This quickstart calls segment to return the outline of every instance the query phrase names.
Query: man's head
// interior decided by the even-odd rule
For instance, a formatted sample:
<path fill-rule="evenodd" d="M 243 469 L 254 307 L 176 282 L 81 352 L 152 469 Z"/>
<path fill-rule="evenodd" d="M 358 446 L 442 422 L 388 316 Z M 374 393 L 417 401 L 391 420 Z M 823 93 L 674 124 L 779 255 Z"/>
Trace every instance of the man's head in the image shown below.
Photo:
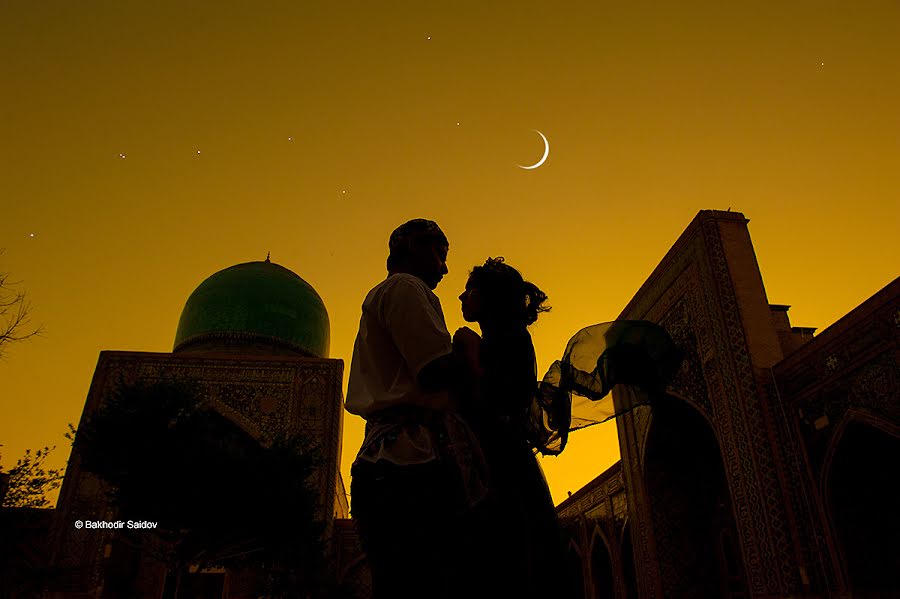
<path fill-rule="evenodd" d="M 403 224 L 393 231 L 389 240 L 390 253 L 387 262 L 387 268 L 390 273 L 404 272 L 415 275 L 424 281 L 431 289 L 435 289 L 442 278 L 448 271 L 446 262 L 449 245 L 447 238 L 435 222 L 424 219 L 413 219 Z"/>

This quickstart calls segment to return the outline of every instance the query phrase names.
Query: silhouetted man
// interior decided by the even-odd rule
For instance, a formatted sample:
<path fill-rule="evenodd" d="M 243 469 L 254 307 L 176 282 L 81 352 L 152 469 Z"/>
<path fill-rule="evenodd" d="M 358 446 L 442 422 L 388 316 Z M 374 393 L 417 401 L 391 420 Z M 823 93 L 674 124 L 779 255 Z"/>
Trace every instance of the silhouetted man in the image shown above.
<path fill-rule="evenodd" d="M 371 567 L 374 599 L 473 597 L 474 581 L 471 510 L 484 496 L 483 462 L 470 430 L 454 411 L 447 388 L 455 369 L 450 339 L 439 300 L 433 291 L 448 271 L 446 264 L 449 242 L 435 222 L 417 218 L 398 227 L 389 238 L 388 277 L 369 292 L 364 301 L 351 364 L 345 409 L 366 419 L 366 437 L 351 470 L 352 513 Z"/>

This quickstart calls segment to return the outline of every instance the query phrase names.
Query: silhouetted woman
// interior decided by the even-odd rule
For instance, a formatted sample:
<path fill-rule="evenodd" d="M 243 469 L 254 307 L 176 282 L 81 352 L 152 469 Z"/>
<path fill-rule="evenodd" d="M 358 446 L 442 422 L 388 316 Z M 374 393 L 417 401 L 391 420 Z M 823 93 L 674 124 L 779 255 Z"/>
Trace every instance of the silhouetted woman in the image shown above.
<path fill-rule="evenodd" d="M 545 304 L 547 296 L 533 284 L 525 281 L 517 270 L 496 257 L 473 269 L 460 299 L 465 321 L 479 323 L 483 337 L 463 326 L 454 336 L 454 348 L 468 363 L 471 377 L 460 393 L 461 411 L 478 437 L 489 471 L 489 500 L 485 519 L 489 539 L 481 549 L 496 575 L 494 591 L 500 596 L 549 598 L 565 595 L 562 539 L 551 495 L 529 439 L 528 424 L 537 389 L 537 374 L 534 348 L 527 327 L 535 322 L 540 313 L 550 309 Z"/>
<path fill-rule="evenodd" d="M 682 353 L 662 325 L 644 320 L 622 320 L 591 325 L 580 330 L 570 339 L 560 360 L 555 361 L 538 384 L 534 348 L 527 328 L 546 310 L 546 295 L 498 257 L 473 268 L 464 292 L 459 296 L 465 321 L 479 323 L 483 338 L 464 326 L 454 334 L 454 352 L 468 363 L 469 378 L 458 386 L 460 411 L 478 437 L 489 472 L 489 497 L 485 517 L 486 540 L 476 550 L 495 575 L 484 596 L 532 597 L 541 599 L 581 595 L 582 591 L 569 586 L 559 525 L 547 483 L 534 454 L 559 455 L 566 446 L 569 432 L 610 420 L 643 404 L 651 407 L 667 401 L 666 388 L 681 368 Z M 618 385 L 621 391 L 614 397 L 611 390 Z"/>

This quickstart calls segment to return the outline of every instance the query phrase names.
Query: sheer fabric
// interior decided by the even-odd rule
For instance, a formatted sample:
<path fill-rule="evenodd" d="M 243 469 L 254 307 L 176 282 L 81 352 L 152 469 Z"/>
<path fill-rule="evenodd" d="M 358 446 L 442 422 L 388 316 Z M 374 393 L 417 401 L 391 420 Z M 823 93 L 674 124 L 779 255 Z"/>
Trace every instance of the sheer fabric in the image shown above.
<path fill-rule="evenodd" d="M 569 432 L 606 421 L 629 411 L 640 405 L 651 404 L 660 397 L 681 366 L 682 355 L 664 328 L 649 321 L 622 320 L 593 325 L 582 329 L 569 340 L 562 358 L 553 363 L 538 386 L 528 414 L 529 442 L 544 455 L 558 455 L 565 448 Z M 616 384 L 629 387 L 614 396 L 609 393 Z"/>

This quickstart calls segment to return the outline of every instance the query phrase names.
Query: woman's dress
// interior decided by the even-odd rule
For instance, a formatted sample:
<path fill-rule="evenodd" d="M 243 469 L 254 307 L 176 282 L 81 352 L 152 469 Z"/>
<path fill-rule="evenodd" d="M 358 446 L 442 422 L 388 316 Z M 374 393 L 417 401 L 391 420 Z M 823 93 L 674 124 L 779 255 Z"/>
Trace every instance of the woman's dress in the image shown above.
<path fill-rule="evenodd" d="M 565 583 L 562 539 L 552 498 L 529 438 L 527 427 L 528 417 L 537 389 L 536 368 L 534 350 L 529 332 L 523 328 L 484 335 L 480 349 L 480 362 L 483 374 L 475 385 L 473 400 L 466 405 L 464 414 L 478 438 L 488 469 L 488 495 L 486 525 L 490 538 L 484 549 L 491 554 L 485 557 L 493 562 L 491 570 L 501 574 L 496 580 L 498 596 L 543 598 L 565 596 L 562 587 Z"/>
<path fill-rule="evenodd" d="M 618 321 L 585 327 L 570 340 L 562 359 L 554 363 L 539 385 L 536 379 L 536 360 L 531 338 L 525 326 L 485 333 L 480 346 L 481 373 L 463 403 L 463 416 L 468 420 L 480 443 L 488 470 L 487 528 L 490 539 L 482 549 L 501 575 L 495 580 L 497 596 L 546 598 L 574 596 L 566 576 L 564 545 L 552 497 L 535 455 L 538 451 L 545 455 L 558 455 L 564 448 L 570 431 L 611 419 L 635 407 L 665 400 L 665 388 L 681 367 L 681 353 L 663 327 L 646 321 Z M 614 401 L 610 393 L 615 384 L 623 388 Z"/>

